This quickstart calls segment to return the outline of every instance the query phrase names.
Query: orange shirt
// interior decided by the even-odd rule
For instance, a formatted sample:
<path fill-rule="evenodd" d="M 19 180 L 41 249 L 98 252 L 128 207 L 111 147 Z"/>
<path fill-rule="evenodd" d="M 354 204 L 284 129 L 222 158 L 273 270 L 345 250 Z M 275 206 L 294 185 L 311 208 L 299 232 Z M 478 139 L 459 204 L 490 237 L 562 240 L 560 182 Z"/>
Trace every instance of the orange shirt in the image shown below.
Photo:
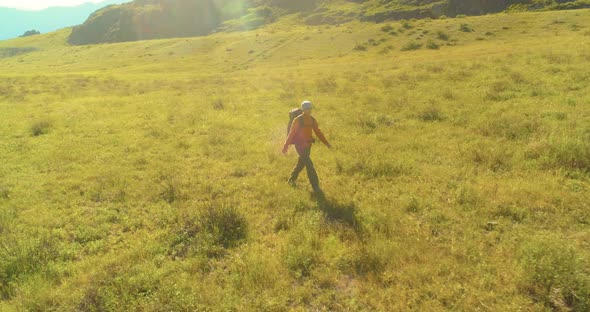
<path fill-rule="evenodd" d="M 310 115 L 304 113 L 294 119 L 289 134 L 285 143 L 285 146 L 292 144 L 302 147 L 308 147 L 312 144 L 313 140 L 313 131 L 318 137 L 324 144 L 329 145 L 329 144 L 321 130 L 319 129 L 317 121 Z"/>

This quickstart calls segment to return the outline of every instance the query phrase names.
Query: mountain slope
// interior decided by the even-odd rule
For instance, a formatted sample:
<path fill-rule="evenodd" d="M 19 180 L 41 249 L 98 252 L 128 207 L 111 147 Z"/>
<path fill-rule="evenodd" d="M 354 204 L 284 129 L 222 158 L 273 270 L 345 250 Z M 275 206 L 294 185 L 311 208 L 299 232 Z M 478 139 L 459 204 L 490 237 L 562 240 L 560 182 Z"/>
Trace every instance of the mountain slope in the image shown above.
<path fill-rule="evenodd" d="M 54 31 L 66 27 L 77 25 L 84 22 L 91 13 L 107 5 L 128 2 L 124 0 L 109 0 L 98 3 L 86 3 L 78 6 L 70 7 L 54 7 L 36 11 L 21 10 L 9 8 L 4 8 L 0 7 L 0 40 L 18 37 L 28 30 L 37 30 L 43 33 Z"/>
<path fill-rule="evenodd" d="M 120 42 L 150 39 L 206 35 L 216 31 L 247 30 L 275 22 L 283 16 L 295 13 L 305 24 L 336 24 L 356 20 L 376 22 L 417 18 L 437 18 L 442 16 L 473 15 L 480 15 L 499 12 L 515 5 L 521 10 L 545 8 L 558 5 L 551 2 L 539 2 L 535 0 L 510 0 L 492 1 L 470 0 L 388 0 L 382 1 L 372 0 L 364 1 L 342 0 L 323 1 L 317 0 L 294 1 L 288 0 L 251 0 L 247 1 L 237 0 L 136 0 L 131 3 L 106 8 L 96 12 L 83 24 L 74 28 L 69 42 L 76 45 L 109 42 Z M 567 3 L 569 8 L 586 6 L 588 0 L 561 0 L 560 3 Z"/>

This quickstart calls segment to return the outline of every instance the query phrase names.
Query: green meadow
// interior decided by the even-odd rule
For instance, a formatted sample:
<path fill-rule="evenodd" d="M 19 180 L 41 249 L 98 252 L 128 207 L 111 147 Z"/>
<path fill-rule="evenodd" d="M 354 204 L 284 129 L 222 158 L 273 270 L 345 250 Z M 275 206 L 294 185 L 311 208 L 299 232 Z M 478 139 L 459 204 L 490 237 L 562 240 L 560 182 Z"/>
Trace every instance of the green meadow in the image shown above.
<path fill-rule="evenodd" d="M 294 16 L 253 31 L 220 33 L 204 37 L 81 46 L 66 45 L 69 30 L 0 42 L 0 311 L 589 311 L 590 299 L 590 10 L 571 11 L 503 14 L 448 19 L 304 26 Z M 292 146 L 287 156 L 280 154 L 290 110 L 305 100 L 315 103 L 314 115 L 334 148 L 316 144 L 311 152 L 326 198 L 314 196 L 303 172 L 295 189 L 285 183 L 298 158 Z"/>

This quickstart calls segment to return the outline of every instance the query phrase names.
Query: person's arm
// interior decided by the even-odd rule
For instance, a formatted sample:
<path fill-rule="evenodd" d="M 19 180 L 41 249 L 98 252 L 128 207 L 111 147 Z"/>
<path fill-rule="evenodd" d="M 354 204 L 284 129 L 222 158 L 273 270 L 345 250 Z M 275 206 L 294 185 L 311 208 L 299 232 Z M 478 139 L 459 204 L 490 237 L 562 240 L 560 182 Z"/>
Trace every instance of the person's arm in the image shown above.
<path fill-rule="evenodd" d="M 293 122 L 290 131 L 286 140 L 284 144 L 282 152 L 286 155 L 289 145 L 292 144 L 296 134 L 300 127 L 300 123 L 298 119 L 302 117 L 298 117 L 293 120 Z"/>
<path fill-rule="evenodd" d="M 317 122 L 314 118 L 313 129 L 314 131 L 318 137 L 327 147 L 331 148 L 331 144 L 328 142 L 323 133 L 320 129 Z"/>

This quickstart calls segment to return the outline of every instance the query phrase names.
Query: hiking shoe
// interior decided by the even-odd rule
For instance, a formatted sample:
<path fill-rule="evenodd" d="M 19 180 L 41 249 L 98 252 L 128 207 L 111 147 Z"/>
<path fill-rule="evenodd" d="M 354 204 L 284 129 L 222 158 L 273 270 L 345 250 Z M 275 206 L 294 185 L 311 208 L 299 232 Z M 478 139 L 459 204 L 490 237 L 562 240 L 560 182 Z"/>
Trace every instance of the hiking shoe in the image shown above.
<path fill-rule="evenodd" d="M 289 180 L 287 183 L 292 187 L 297 187 L 296 181 Z"/>

